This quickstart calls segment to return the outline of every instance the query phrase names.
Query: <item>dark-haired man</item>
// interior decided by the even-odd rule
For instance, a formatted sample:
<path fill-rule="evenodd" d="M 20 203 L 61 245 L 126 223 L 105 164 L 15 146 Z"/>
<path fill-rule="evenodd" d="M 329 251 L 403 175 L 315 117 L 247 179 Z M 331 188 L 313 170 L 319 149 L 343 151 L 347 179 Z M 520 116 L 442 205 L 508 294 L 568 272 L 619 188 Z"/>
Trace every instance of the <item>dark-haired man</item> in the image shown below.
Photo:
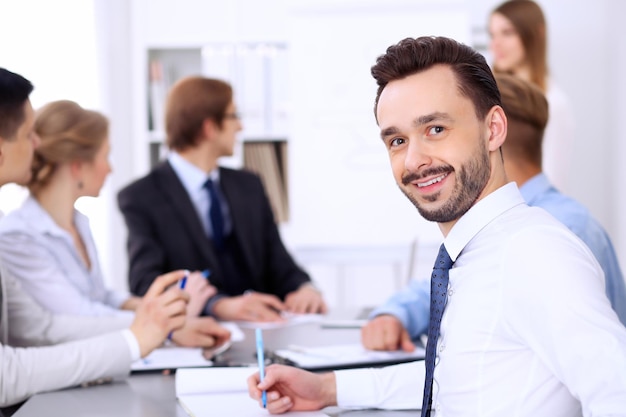
<path fill-rule="evenodd" d="M 313 409 L 331 405 L 403 409 L 422 408 L 422 415 L 468 416 L 498 416 L 567 417 L 587 415 L 626 416 L 626 328 L 622 327 L 604 293 L 603 272 L 588 247 L 563 225 L 542 209 L 527 206 L 516 185 L 506 177 L 501 151 L 507 132 L 507 119 L 501 105 L 500 94 L 488 64 L 478 52 L 449 38 L 426 37 L 404 40 L 386 50 L 371 70 L 378 84 L 375 114 L 396 182 L 424 218 L 438 223 L 444 239 L 432 276 L 429 336 L 425 361 L 379 369 L 353 370 L 317 375 L 284 366 L 269 366 L 263 383 L 256 372 L 248 381 L 251 396 L 258 400 L 266 389 L 270 412 Z"/>
<path fill-rule="evenodd" d="M 502 99 L 502 105 L 508 120 L 507 138 L 502 147 L 505 170 L 509 179 L 516 182 L 525 201 L 531 206 L 542 207 L 570 229 L 590 248 L 603 270 L 605 278 L 605 292 L 621 323 L 626 325 L 626 284 L 612 243 L 606 231 L 582 204 L 560 192 L 550 184 L 549 180 L 542 171 L 542 137 L 548 118 L 548 103 L 543 93 L 531 83 L 514 76 L 505 74 L 495 74 Z M 363 345 L 368 349 L 381 350 L 393 350 L 400 349 L 412 351 L 414 347 L 413 341 L 427 331 L 429 318 L 430 283 L 426 280 L 414 280 L 405 288 L 392 296 L 381 306 L 372 311 L 370 319 L 361 331 Z"/>

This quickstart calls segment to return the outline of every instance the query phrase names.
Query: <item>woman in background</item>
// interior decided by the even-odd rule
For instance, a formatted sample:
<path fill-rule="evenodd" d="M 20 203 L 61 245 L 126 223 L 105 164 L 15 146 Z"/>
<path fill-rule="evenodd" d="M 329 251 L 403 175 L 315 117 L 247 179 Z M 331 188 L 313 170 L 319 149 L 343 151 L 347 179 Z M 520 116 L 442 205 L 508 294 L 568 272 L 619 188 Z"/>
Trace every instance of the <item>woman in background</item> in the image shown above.
<path fill-rule="evenodd" d="M 568 98 L 549 76 L 547 57 L 547 31 L 545 17 L 539 5 L 531 0 L 509 0 L 496 7 L 492 12 L 489 19 L 490 49 L 492 55 L 494 72 L 508 73 L 534 83 L 544 92 L 549 103 L 549 120 L 545 130 L 542 155 L 544 171 L 555 185 L 563 191 L 567 191 L 567 181 L 571 159 L 572 141 L 574 137 L 574 119 Z"/>
<path fill-rule="evenodd" d="M 96 316 L 103 315 L 132 314 L 141 299 L 124 292 L 110 290 L 105 287 L 97 253 L 87 217 L 73 207 L 77 199 L 84 196 L 97 197 L 111 169 L 109 159 L 108 119 L 98 112 L 87 110 L 70 101 L 56 101 L 45 106 L 36 114 L 35 129 L 41 140 L 33 158 L 32 177 L 28 187 L 30 194 L 21 207 L 8 214 L 0 223 L 0 254 L 3 264 L 20 282 L 24 290 L 45 308 L 56 313 Z M 191 296 L 188 308 L 189 315 L 197 316 L 208 299 L 215 291 L 198 272 L 189 275 L 187 289 Z"/>

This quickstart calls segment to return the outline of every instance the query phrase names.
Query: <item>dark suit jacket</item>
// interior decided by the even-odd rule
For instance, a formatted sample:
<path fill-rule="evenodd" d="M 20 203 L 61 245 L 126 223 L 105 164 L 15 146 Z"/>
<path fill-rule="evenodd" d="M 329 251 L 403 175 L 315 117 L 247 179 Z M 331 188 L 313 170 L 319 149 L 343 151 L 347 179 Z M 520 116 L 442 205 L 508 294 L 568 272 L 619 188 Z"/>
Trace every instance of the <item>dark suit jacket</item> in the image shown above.
<path fill-rule="evenodd" d="M 163 273 L 178 269 L 198 270 L 211 269 L 210 281 L 220 292 L 225 278 L 220 268 L 212 242 L 206 235 L 201 222 L 188 194 L 169 163 L 165 162 L 156 167 L 146 176 L 125 187 L 118 193 L 118 203 L 128 229 L 129 279 L 130 289 L 134 294 L 143 295 L 156 277 Z M 247 171 L 220 168 L 220 187 L 229 207 L 233 228 L 233 233 L 240 244 L 246 268 L 251 274 L 252 290 L 274 294 L 282 299 L 302 284 L 311 281 L 309 277 L 294 261 L 281 241 L 268 198 L 259 177 Z"/>

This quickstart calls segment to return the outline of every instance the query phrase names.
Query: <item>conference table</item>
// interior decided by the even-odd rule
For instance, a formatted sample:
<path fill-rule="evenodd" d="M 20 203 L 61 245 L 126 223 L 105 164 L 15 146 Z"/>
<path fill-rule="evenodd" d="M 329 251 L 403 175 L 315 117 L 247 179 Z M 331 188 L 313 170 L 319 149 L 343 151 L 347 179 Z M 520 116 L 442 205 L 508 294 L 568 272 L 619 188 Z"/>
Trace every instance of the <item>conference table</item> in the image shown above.
<path fill-rule="evenodd" d="M 131 373 L 128 378 L 85 388 L 79 387 L 35 395 L 27 401 L 13 416 L 17 417 L 42 416 L 80 416 L 153 417 L 187 417 L 188 415 L 175 398 L 175 373 L 166 374 L 158 372 Z M 360 339 L 360 331 L 358 327 L 327 327 L 318 322 L 306 323 L 264 330 L 265 347 L 268 352 L 294 344 L 310 346 L 321 346 L 333 344 L 358 343 Z M 253 329 L 242 328 L 245 338 L 243 342 L 234 343 L 232 347 L 214 362 L 221 366 L 254 366 L 256 362 Z M 411 417 L 420 415 L 419 411 L 353 410 L 343 410 L 334 406 L 323 410 L 329 416 L 335 417 L 340 416 L 360 417 L 373 416 Z"/>

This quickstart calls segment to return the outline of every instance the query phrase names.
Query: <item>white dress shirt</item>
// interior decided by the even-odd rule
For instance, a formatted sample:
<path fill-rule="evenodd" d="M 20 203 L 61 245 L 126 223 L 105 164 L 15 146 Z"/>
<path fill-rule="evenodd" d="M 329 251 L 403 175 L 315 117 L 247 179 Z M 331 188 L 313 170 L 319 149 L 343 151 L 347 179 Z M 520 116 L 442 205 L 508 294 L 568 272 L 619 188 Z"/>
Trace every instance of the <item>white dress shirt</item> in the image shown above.
<path fill-rule="evenodd" d="M 168 154 L 168 161 L 185 189 L 189 195 L 207 235 L 208 236 L 213 236 L 212 229 L 208 214 L 212 203 L 207 190 L 204 185 L 209 178 L 213 181 L 219 191 L 223 195 L 219 183 L 219 169 L 215 169 L 208 174 L 186 160 L 173 150 Z M 224 218 L 224 232 L 227 236 L 232 230 L 232 223 L 227 205 L 223 201 L 222 211 Z"/>
<path fill-rule="evenodd" d="M 29 196 L 20 208 L 13 211 L 0 220 L 0 258 L 6 271 L 20 283 L 23 290 L 36 300 L 39 304 L 51 312 L 91 316 L 114 315 L 128 315 L 132 312 L 119 309 L 123 302 L 130 297 L 129 293 L 107 289 L 104 283 L 95 245 L 87 217 L 75 210 L 74 215 L 74 224 L 83 241 L 91 264 L 89 269 L 78 252 L 70 234 L 58 226 L 50 216 L 33 197 Z"/>
<path fill-rule="evenodd" d="M 476 204 L 453 226 L 444 243 L 454 263 L 450 273 L 448 300 L 443 316 L 438 344 L 433 389 L 433 407 L 437 417 L 478 416 L 562 417 L 591 416 L 626 416 L 626 329 L 620 323 L 605 294 L 603 273 L 592 253 L 573 233 L 542 209 L 527 206 L 513 182 L 497 190 Z M 423 361 L 411 364 L 373 370 L 336 371 L 339 407 L 421 408 L 425 369 Z"/>

